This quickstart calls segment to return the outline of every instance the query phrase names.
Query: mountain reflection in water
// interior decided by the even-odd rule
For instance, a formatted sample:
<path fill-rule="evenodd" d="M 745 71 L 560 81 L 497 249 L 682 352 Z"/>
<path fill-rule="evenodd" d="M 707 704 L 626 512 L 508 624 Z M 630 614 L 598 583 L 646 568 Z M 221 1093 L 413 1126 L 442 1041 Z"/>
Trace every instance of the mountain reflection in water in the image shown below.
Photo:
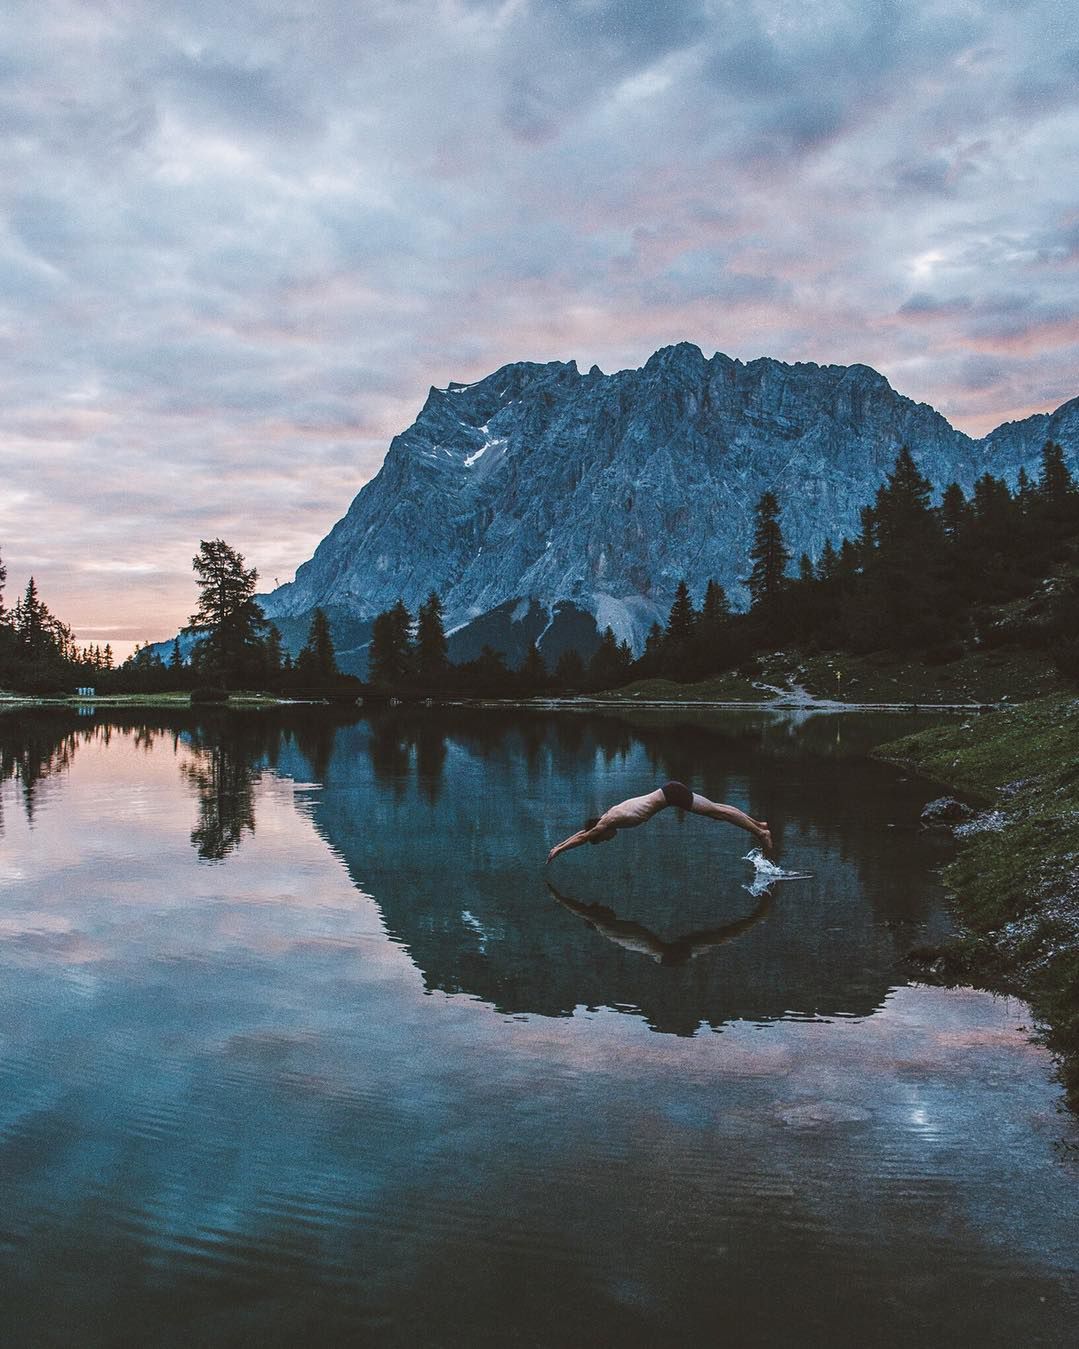
<path fill-rule="evenodd" d="M 42 784 L 58 784 L 81 744 L 120 735 L 142 750 L 169 743 L 196 807 L 190 839 L 200 860 L 218 864 L 257 830 L 259 792 L 276 776 L 304 784 L 300 794 L 315 826 L 362 890 L 377 901 L 390 937 L 409 953 L 429 990 L 478 997 L 504 1012 L 566 1016 L 582 1005 L 640 1012 L 654 1029 L 684 1035 L 731 1021 L 870 1015 L 895 984 L 902 953 L 931 924 L 943 921 L 926 875 L 940 845 L 912 832 L 924 790 L 863 757 L 862 748 L 882 733 L 879 721 L 750 713 L 686 720 L 648 713 L 590 714 L 457 707 L 385 709 L 370 713 L 311 707 L 195 714 L 145 711 L 86 720 L 53 710 L 20 718 L 18 747 L 1 736 L 0 772 L 20 779 L 28 812 Z M 669 811 L 603 849 L 584 849 L 550 869 L 561 908 L 552 912 L 541 865 L 549 847 L 585 816 L 672 776 L 771 820 L 779 854 L 811 874 L 774 907 L 767 900 L 745 918 L 744 836 L 732 828 Z M 577 922 L 581 916 L 611 941 L 599 949 Z M 715 961 L 689 960 L 741 936 Z"/>
<path fill-rule="evenodd" d="M 0 1344 L 21 1345 L 335 1344 L 489 1346 L 784 1344 L 1070 1344 L 1076 1322 L 1074 1129 L 1066 1133 L 1045 1053 L 1022 1034 L 1023 1006 L 976 992 L 908 985 L 902 955 L 949 926 L 934 868 L 947 849 L 915 828 L 929 788 L 864 758 L 863 747 L 906 729 L 904 719 L 400 708 L 371 712 L 285 707 L 269 710 L 129 711 L 83 716 L 51 708 L 0 715 L 0 1131 Z M 742 832 L 670 810 L 609 844 L 543 864 L 550 846 L 596 810 L 674 777 L 771 820 L 784 867 L 812 875 L 754 897 Z"/>

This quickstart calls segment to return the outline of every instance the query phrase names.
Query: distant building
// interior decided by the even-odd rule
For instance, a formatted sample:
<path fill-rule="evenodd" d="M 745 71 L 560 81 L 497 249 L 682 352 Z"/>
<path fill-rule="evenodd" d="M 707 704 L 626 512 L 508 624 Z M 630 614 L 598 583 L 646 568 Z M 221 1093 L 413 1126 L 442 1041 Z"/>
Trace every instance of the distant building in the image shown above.
<path fill-rule="evenodd" d="M 76 689 L 76 696 L 82 698 L 94 698 L 96 695 L 96 689 L 93 687 L 80 687 Z"/>

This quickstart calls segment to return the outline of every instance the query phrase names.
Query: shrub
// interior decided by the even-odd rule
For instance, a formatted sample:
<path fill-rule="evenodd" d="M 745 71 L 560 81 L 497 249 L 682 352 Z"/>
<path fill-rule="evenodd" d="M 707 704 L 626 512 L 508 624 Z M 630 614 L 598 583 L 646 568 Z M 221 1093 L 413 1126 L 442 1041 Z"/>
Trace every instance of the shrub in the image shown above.
<path fill-rule="evenodd" d="M 190 698 L 191 704 L 218 704 L 227 702 L 229 695 L 226 689 L 214 686 L 201 686 L 192 690 Z"/>

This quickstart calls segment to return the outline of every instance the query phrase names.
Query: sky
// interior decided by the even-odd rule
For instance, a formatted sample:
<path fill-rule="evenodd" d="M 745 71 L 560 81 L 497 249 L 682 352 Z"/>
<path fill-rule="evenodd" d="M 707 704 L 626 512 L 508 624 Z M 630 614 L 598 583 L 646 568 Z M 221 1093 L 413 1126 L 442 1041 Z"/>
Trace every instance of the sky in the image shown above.
<path fill-rule="evenodd" d="M 973 435 L 1079 395 L 1079 38 L 1073 6 L 1053 0 L 796 0 L 429 0 L 6 0 L 7 42 L 0 55 L 0 535 L 10 605 L 33 572 L 46 603 L 87 642 L 131 644 L 171 636 L 195 606 L 191 560 L 201 538 L 223 537 L 260 570 L 260 588 L 291 578 L 418 412 L 430 386 L 476 379 L 511 360 L 570 360 L 608 370 L 640 366 L 657 347 L 684 340 L 736 357 L 868 364 Z"/>

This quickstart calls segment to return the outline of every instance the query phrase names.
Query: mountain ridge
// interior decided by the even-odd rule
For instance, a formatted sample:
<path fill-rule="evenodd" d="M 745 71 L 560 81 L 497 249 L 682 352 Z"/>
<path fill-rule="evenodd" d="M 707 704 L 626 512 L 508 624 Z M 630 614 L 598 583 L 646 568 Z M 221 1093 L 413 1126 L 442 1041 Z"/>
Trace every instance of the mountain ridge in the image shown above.
<path fill-rule="evenodd" d="M 678 581 L 685 576 L 696 595 L 713 576 L 741 601 L 756 499 L 767 487 L 780 497 L 785 535 L 795 556 L 857 532 L 859 509 L 870 501 L 904 443 L 938 490 L 954 478 L 968 491 L 983 471 L 1014 481 L 1020 467 L 1034 470 L 1045 438 L 1060 438 L 1073 465 L 1079 440 L 1079 398 L 973 438 L 955 428 L 929 404 L 908 399 L 873 367 L 785 363 L 763 356 L 747 362 L 682 342 L 656 351 L 642 367 L 605 374 L 595 366 L 582 375 L 575 361 L 509 362 L 478 381 L 431 388 L 414 423 L 392 439 L 381 469 L 361 490 L 293 580 L 260 599 L 269 617 L 296 620 L 318 605 L 366 622 L 401 597 L 413 611 L 432 588 L 443 596 L 448 627 L 461 631 L 502 606 L 524 606 L 513 627 L 535 602 L 554 620 L 559 606 L 589 615 L 639 650 L 650 623 L 664 619 Z"/>

